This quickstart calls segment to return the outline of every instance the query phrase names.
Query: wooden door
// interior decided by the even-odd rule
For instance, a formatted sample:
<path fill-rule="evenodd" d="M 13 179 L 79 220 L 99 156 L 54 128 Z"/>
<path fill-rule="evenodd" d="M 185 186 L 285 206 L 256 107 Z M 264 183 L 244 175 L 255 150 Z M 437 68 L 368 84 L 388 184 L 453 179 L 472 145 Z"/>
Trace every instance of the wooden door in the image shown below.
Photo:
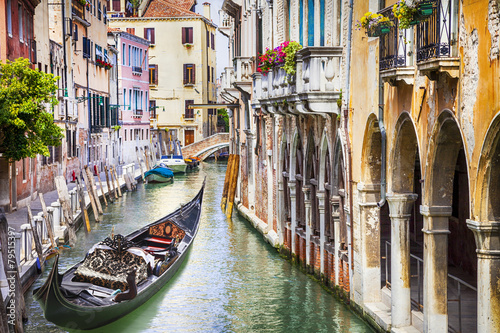
<path fill-rule="evenodd" d="M 194 130 L 185 130 L 185 142 L 184 146 L 186 146 L 194 142 Z"/>

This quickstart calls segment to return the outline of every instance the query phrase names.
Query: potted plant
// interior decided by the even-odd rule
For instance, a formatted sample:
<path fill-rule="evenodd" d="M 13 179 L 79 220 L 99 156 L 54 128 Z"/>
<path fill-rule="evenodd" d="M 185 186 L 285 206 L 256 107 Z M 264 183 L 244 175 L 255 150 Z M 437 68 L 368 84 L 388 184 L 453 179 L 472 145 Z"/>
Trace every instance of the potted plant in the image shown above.
<path fill-rule="evenodd" d="M 432 14 L 433 10 L 433 0 L 410 1 L 412 0 L 400 0 L 394 5 L 392 10 L 395 16 L 399 22 L 399 28 L 403 29 L 407 29 L 414 25 L 426 20 Z"/>
<path fill-rule="evenodd" d="M 296 70 L 296 59 L 295 55 L 298 50 L 302 49 L 302 45 L 297 42 L 293 41 L 285 41 L 275 48 L 271 50 L 272 49 L 267 48 L 265 53 L 259 56 L 259 64 L 257 70 L 265 75 L 268 71 L 274 67 L 282 66 L 286 73 L 290 76 L 295 74 Z"/>
<path fill-rule="evenodd" d="M 392 21 L 389 18 L 377 13 L 367 12 L 363 16 L 356 24 L 355 26 L 357 30 L 364 28 L 368 37 L 378 37 L 382 35 L 390 32 L 390 28 L 394 25 Z"/>
<path fill-rule="evenodd" d="M 257 69 L 257 71 L 263 73 L 265 76 L 269 70 L 273 67 L 275 61 L 276 55 L 276 54 L 275 50 L 272 50 L 268 48 L 266 48 L 266 52 L 263 54 L 259 56 L 259 65 Z"/>
<path fill-rule="evenodd" d="M 76 2 L 83 6 L 85 6 L 87 3 L 87 1 L 85 0 L 76 0 Z"/>

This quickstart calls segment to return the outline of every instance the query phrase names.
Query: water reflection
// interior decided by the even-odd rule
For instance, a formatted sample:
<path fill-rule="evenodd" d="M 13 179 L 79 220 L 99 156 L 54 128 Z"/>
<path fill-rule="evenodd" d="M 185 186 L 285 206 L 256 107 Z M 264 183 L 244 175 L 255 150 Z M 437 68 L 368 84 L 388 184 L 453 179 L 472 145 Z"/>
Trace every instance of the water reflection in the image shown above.
<path fill-rule="evenodd" d="M 92 233 L 79 232 L 78 246 L 65 252 L 60 261 L 60 271 L 72 266 L 84 256 L 88 248 L 108 235 L 114 227 L 114 232 L 126 234 L 167 214 L 196 194 L 205 176 L 207 180 L 200 230 L 183 265 L 174 278 L 159 292 L 145 304 L 123 318 L 111 324 L 91 332 L 264 332 L 372 332 L 367 326 L 321 287 L 279 256 L 246 221 L 236 216 L 228 220 L 220 209 L 220 205 L 226 165 L 219 163 L 205 163 L 200 171 L 182 176 L 177 176 L 173 184 L 140 185 L 135 193 L 125 193 L 121 199 L 105 208 L 105 214 L 102 223 L 93 225 Z M 30 318 L 25 327 L 25 332 L 65 332 L 45 319 L 37 302 L 33 301 L 30 289 L 26 299 Z M 35 286 L 40 286 L 49 271 L 45 270 L 44 277 L 36 282 Z"/>

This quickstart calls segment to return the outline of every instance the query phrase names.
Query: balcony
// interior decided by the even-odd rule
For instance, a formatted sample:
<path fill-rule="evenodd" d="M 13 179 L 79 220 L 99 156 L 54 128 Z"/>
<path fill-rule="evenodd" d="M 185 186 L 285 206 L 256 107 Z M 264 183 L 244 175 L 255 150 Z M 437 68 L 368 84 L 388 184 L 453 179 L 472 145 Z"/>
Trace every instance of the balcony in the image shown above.
<path fill-rule="evenodd" d="M 340 113 L 336 102 L 340 96 L 341 80 L 341 71 L 340 66 L 342 58 L 342 47 L 307 47 L 297 52 L 297 63 L 296 74 L 292 76 L 288 75 L 281 67 L 276 68 L 264 75 L 254 75 L 254 92 L 255 98 L 251 103 L 255 104 L 259 103 L 264 109 L 271 113 L 278 112 L 305 113 Z"/>
<path fill-rule="evenodd" d="M 139 66 L 132 66 L 132 74 L 135 75 L 140 75 L 138 76 L 142 75 L 142 68 Z"/>
<path fill-rule="evenodd" d="M 142 118 L 143 114 L 143 110 L 137 109 L 138 110 L 133 110 L 133 115 L 132 113 L 133 118 L 138 118 L 138 119 Z"/>
<path fill-rule="evenodd" d="M 234 69 L 234 84 L 243 89 L 249 93 L 251 92 L 252 79 L 253 69 L 253 58 L 249 57 L 243 57 L 235 57 L 233 61 Z"/>
<path fill-rule="evenodd" d="M 402 81 L 411 86 L 414 82 L 415 69 L 413 65 L 413 53 L 411 48 L 413 36 L 413 29 L 400 29 L 397 21 L 392 11 L 392 7 L 387 7 L 378 13 L 388 18 L 393 22 L 394 26 L 389 33 L 379 37 L 379 42 L 380 60 L 379 65 L 380 75 L 382 79 L 392 85 Z"/>
<path fill-rule="evenodd" d="M 458 57 L 457 37 L 458 15 L 452 11 L 452 5 L 450 0 L 433 0 L 433 13 L 427 20 L 416 25 L 416 58 L 418 70 L 433 80 L 437 79 L 438 74 L 442 73 L 446 74 L 452 78 L 459 78 L 459 71 L 460 61 Z"/>

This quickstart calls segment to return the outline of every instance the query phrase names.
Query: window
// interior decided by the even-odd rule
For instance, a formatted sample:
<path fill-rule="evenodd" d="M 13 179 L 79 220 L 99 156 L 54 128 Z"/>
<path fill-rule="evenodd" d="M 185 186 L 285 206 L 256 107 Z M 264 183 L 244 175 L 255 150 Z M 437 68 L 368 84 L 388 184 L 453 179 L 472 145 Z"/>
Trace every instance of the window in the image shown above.
<path fill-rule="evenodd" d="M 206 38 L 207 48 L 210 48 L 210 34 L 208 30 L 206 32 Z"/>
<path fill-rule="evenodd" d="M 193 104 L 194 104 L 194 100 L 185 100 L 185 111 L 184 118 L 186 119 L 190 119 L 194 118 L 194 109 L 189 109 L 188 107 Z"/>
<path fill-rule="evenodd" d="M 212 67 L 212 83 L 215 83 L 215 69 L 216 68 Z"/>
<path fill-rule="evenodd" d="M 215 36 L 212 32 L 211 34 L 211 46 L 212 50 L 215 50 Z"/>
<path fill-rule="evenodd" d="M 207 81 L 210 82 L 211 73 L 210 66 L 207 66 Z"/>
<path fill-rule="evenodd" d="M 135 28 L 126 28 L 126 32 L 130 34 L 135 35 Z"/>
<path fill-rule="evenodd" d="M 185 85 L 188 84 L 195 84 L 195 64 L 184 64 L 184 79 L 183 81 Z"/>
<path fill-rule="evenodd" d="M 107 22 L 107 7 L 103 5 L 103 19 L 105 25 Z"/>
<path fill-rule="evenodd" d="M 126 65 L 126 46 L 124 42 L 122 45 L 122 65 Z"/>
<path fill-rule="evenodd" d="M 7 27 L 9 36 L 12 36 L 12 9 L 11 0 L 7 0 L 7 9 L 6 7 L 7 15 Z"/>
<path fill-rule="evenodd" d="M 19 38 L 22 43 L 23 41 L 23 14 L 22 5 L 20 4 L 18 4 L 18 15 L 19 33 Z"/>
<path fill-rule="evenodd" d="M 95 45 L 95 50 L 96 60 L 104 60 L 103 58 L 102 47 L 96 44 Z"/>
<path fill-rule="evenodd" d="M 126 107 L 126 89 L 123 89 L 123 106 L 125 110 Z"/>
<path fill-rule="evenodd" d="M 152 85 L 158 85 L 158 65 L 149 64 L 149 84 Z"/>
<path fill-rule="evenodd" d="M 156 118 L 156 100 L 151 100 L 149 101 L 149 105 L 150 117 L 152 118 Z"/>
<path fill-rule="evenodd" d="M 129 110 L 131 109 L 133 104 L 132 95 L 132 89 L 129 89 Z"/>
<path fill-rule="evenodd" d="M 191 27 L 183 27 L 182 30 L 182 44 L 193 44 L 193 28 Z"/>
<path fill-rule="evenodd" d="M 73 39 L 74 41 L 78 41 L 78 27 L 75 23 L 74 25 L 73 34 Z"/>
<path fill-rule="evenodd" d="M 83 58 L 90 58 L 90 41 L 87 37 L 83 36 L 82 39 L 82 48 Z"/>
<path fill-rule="evenodd" d="M 119 12 L 121 9 L 121 7 L 120 0 L 112 0 L 112 5 L 113 11 Z"/>
<path fill-rule="evenodd" d="M 97 15 L 99 20 L 101 20 L 101 3 L 102 2 L 98 1 L 98 15 Z"/>
<path fill-rule="evenodd" d="M 144 105 L 147 106 L 148 106 L 149 102 L 148 101 L 148 93 L 146 90 L 145 95 Z"/>
<path fill-rule="evenodd" d="M 144 38 L 148 40 L 151 44 L 152 45 L 156 44 L 155 43 L 155 29 L 153 28 L 144 28 Z"/>
<path fill-rule="evenodd" d="M 131 66 L 131 47 L 129 44 L 128 49 L 128 66 Z"/>

